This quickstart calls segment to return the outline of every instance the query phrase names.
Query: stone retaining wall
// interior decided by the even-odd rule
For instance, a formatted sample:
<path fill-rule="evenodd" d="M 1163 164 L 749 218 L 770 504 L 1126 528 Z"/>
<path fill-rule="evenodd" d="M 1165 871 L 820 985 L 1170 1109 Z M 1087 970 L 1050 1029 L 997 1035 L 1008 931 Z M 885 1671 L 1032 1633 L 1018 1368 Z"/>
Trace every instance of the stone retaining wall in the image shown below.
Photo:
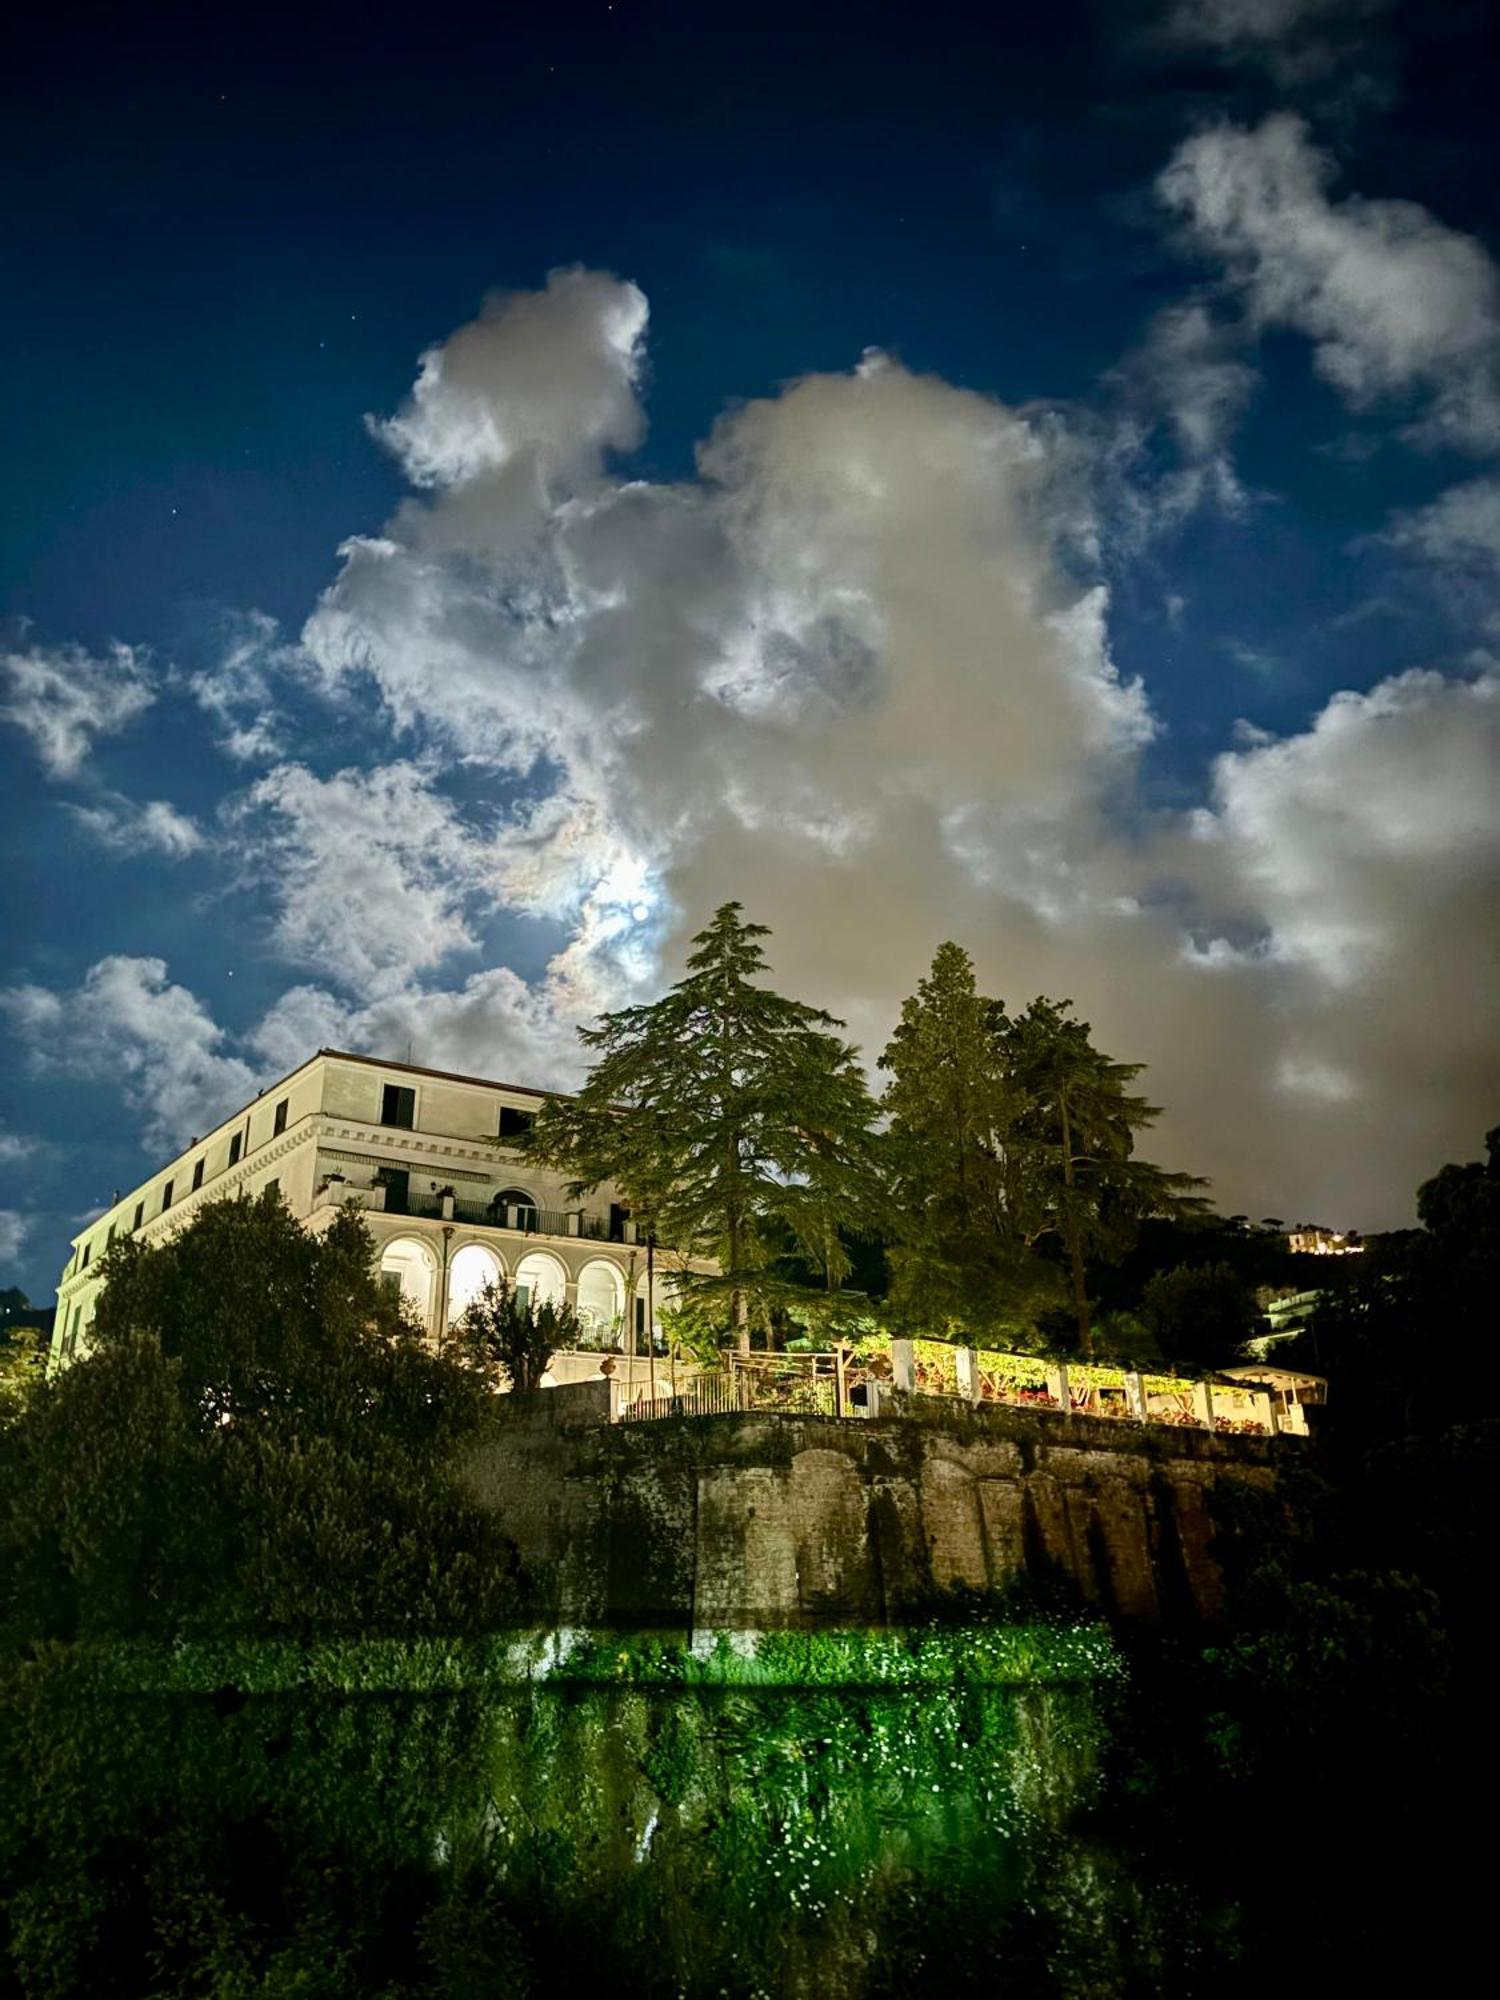
<path fill-rule="evenodd" d="M 1221 1602 L 1207 1494 L 1223 1478 L 1269 1487 L 1300 1442 L 1143 1427 L 911 1396 L 893 1416 L 857 1421 L 758 1413 L 625 1424 L 608 1422 L 608 1383 L 591 1381 L 500 1401 L 493 1430 L 468 1467 L 473 1489 L 502 1513 L 528 1570 L 544 1579 L 557 1624 L 693 1630 L 904 1624 L 965 1593 L 998 1590 L 1025 1574 L 1066 1576 L 1087 1601 L 1125 1618 L 1214 1618 Z"/>

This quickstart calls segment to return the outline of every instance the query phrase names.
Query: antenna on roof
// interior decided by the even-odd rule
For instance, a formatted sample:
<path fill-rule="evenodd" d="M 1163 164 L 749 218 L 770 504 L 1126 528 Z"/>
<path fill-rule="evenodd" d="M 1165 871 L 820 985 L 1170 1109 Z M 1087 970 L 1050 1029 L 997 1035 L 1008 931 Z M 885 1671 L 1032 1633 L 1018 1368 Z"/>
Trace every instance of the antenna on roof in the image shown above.
<path fill-rule="evenodd" d="M 412 1042 L 410 1037 L 407 1038 L 405 1059 L 406 1065 L 411 1065 L 412 1061 Z"/>

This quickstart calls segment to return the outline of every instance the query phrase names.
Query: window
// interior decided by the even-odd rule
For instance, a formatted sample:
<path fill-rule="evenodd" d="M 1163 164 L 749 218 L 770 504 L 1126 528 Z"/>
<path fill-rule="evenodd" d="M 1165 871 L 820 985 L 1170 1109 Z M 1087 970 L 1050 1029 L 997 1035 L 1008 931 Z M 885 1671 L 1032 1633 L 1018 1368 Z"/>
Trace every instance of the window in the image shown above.
<path fill-rule="evenodd" d="M 534 1197 L 520 1189 L 508 1188 L 500 1191 L 489 1200 L 488 1209 L 497 1227 L 505 1228 L 514 1227 L 534 1234 L 538 1227 L 538 1209 Z"/>
<path fill-rule="evenodd" d="M 281 1135 L 286 1130 L 289 1100 L 284 1099 L 277 1103 L 274 1113 L 273 1126 L 273 1137 Z"/>
<path fill-rule="evenodd" d="M 143 1224 L 145 1204 L 143 1200 L 136 1204 L 132 1226 L 133 1230 L 139 1229 Z"/>
<path fill-rule="evenodd" d="M 115 1241 L 116 1226 L 112 1221 L 108 1227 L 106 1246 L 107 1247 Z"/>
<path fill-rule="evenodd" d="M 503 1104 L 499 1114 L 499 1138 L 520 1138 L 534 1126 L 536 1113 Z"/>
<path fill-rule="evenodd" d="M 164 1213 L 171 1205 L 173 1194 L 173 1183 L 170 1179 L 164 1185 L 162 1193 L 161 1209 Z"/>
<path fill-rule="evenodd" d="M 232 1167 L 240 1160 L 242 1147 L 242 1134 L 236 1133 L 230 1138 L 227 1166 Z"/>
<path fill-rule="evenodd" d="M 415 1089 L 393 1085 L 385 1085 L 383 1091 L 380 1123 L 409 1130 L 414 1127 L 415 1100 Z"/>
<path fill-rule="evenodd" d="M 265 1185 L 264 1193 L 279 1197 L 280 1186 L 279 1177 L 270 1179 Z"/>
<path fill-rule="evenodd" d="M 89 1262 L 91 1253 L 91 1245 L 87 1243 L 83 1247 L 80 1269 L 86 1268 Z"/>
<path fill-rule="evenodd" d="M 195 1162 L 193 1170 L 192 1187 L 193 1191 L 200 1189 L 203 1183 L 205 1164 L 205 1157 L 201 1157 Z"/>

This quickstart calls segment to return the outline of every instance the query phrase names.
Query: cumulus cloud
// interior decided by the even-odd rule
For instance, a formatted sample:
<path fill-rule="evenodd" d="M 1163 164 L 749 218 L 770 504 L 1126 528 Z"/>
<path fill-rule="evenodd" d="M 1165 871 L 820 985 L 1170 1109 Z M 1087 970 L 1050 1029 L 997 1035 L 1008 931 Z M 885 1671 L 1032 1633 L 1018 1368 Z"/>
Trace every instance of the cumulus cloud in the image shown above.
<path fill-rule="evenodd" d="M 166 801 L 135 802 L 116 795 L 95 806 L 70 808 L 79 822 L 106 848 L 131 856 L 159 854 L 173 860 L 187 857 L 204 847 L 204 835 L 195 822 Z"/>
<path fill-rule="evenodd" d="M 296 649 L 283 644 L 276 621 L 263 612 L 252 611 L 229 619 L 218 659 L 188 678 L 189 692 L 219 728 L 218 746 L 236 762 L 265 762 L 283 754 L 288 725 L 276 710 L 272 686 L 276 676 L 294 674 L 299 664 Z"/>
<path fill-rule="evenodd" d="M 1369 94 L 1369 65 L 1382 66 L 1385 50 L 1374 40 L 1380 17 L 1390 11 L 1392 0 L 1176 0 L 1159 23 L 1155 39 L 1175 48 L 1212 53 L 1227 64 L 1266 70 L 1281 89 L 1292 90 L 1326 83 L 1334 69 L 1356 65 L 1361 81 L 1353 93 L 1356 99 Z"/>
<path fill-rule="evenodd" d="M 1104 458 L 1117 477 L 1107 492 L 1118 541 L 1122 515 L 1139 542 L 1160 528 L 1173 527 L 1205 505 L 1233 515 L 1244 511 L 1250 500 L 1235 468 L 1230 441 L 1256 386 L 1256 370 L 1243 358 L 1244 329 L 1216 315 L 1203 300 L 1193 298 L 1164 309 L 1154 316 L 1143 340 L 1112 373 L 1112 383 L 1121 398 L 1123 417 Z M 1165 465 L 1152 473 L 1147 456 L 1156 438 L 1166 441 Z"/>
<path fill-rule="evenodd" d="M 0 1208 L 0 1267 L 10 1265 L 18 1260 L 30 1232 L 31 1218 L 14 1209 Z"/>
<path fill-rule="evenodd" d="M 680 482 L 635 479 L 609 461 L 637 435 L 644 301 L 616 278 L 569 273 L 532 301 L 507 299 L 431 355 L 391 438 L 421 490 L 390 522 L 351 541 L 295 652 L 305 670 L 385 720 L 401 747 L 370 767 L 279 762 L 226 819 L 271 898 L 275 949 L 306 973 L 236 1045 L 157 960 L 103 960 L 71 995 L 19 988 L 10 1008 L 41 1059 L 123 1068 L 137 1104 L 174 1103 L 152 1132 L 203 1128 L 202 1099 L 234 1100 L 323 1044 L 563 1087 L 579 1073 L 574 1023 L 675 977 L 686 936 L 729 896 L 771 927 L 776 982 L 841 1014 L 873 1060 L 937 944 L 953 936 L 971 948 L 986 988 L 1018 1003 L 1041 991 L 1074 997 L 1106 1049 L 1149 1064 L 1163 1159 L 1213 1175 L 1222 1203 L 1378 1226 L 1403 1219 L 1415 1180 L 1472 1143 L 1495 1072 L 1483 955 L 1496 947 L 1493 684 L 1414 674 L 1335 699 L 1298 735 L 1247 733 L 1215 769 L 1211 802 L 1196 819 L 1145 808 L 1136 763 L 1157 725 L 1145 690 L 1112 660 L 1095 473 L 1069 424 L 921 375 L 878 353 L 724 413 Z M 1196 301 L 1157 322 L 1122 393 L 1168 433 L 1177 468 L 1229 494 L 1228 436 L 1251 386 L 1232 323 Z M 462 965 L 496 910 L 555 926 L 563 941 L 539 978 Z M 568 396 L 546 391 L 549 352 Z"/>
<path fill-rule="evenodd" d="M 1329 197 L 1334 165 L 1312 143 L 1302 119 L 1279 113 L 1252 130 L 1221 124 L 1186 140 L 1158 179 L 1161 198 L 1183 220 L 1196 247 L 1224 265 L 1227 278 L 1259 325 L 1292 327 L 1313 341 L 1317 370 L 1357 409 L 1399 396 L 1419 410 L 1415 433 L 1426 441 L 1485 451 L 1500 443 L 1500 273 L 1477 240 L 1445 226 L 1417 203 Z"/>
<path fill-rule="evenodd" d="M 1366 692 L 1334 695 L 1306 733 L 1284 740 L 1268 740 L 1219 757 L 1214 768 L 1214 806 L 1196 821 L 1200 836 L 1228 846 L 1234 879 L 1253 900 L 1267 927 L 1264 950 L 1340 992 L 1409 957 L 1418 922 L 1451 922 L 1453 898 L 1491 896 L 1500 859 L 1500 813 L 1495 809 L 1494 778 L 1500 767 L 1500 673 L 1486 672 L 1467 682 L 1413 669 Z M 1490 933 L 1491 923 L 1467 921 L 1461 928 L 1472 938 Z M 1435 967 L 1430 959 L 1411 968 L 1430 981 Z"/>
<path fill-rule="evenodd" d="M 506 967 L 476 972 L 456 990 L 406 989 L 365 1004 L 351 1003 L 318 986 L 295 987 L 282 996 L 254 1030 L 250 1044 L 273 1075 L 300 1065 L 315 1048 L 328 1046 L 400 1060 L 409 1048 L 418 1060 L 430 1066 L 539 1087 L 569 1088 L 580 1080 L 580 1052 L 571 1018 L 548 985 L 531 986 Z"/>
<path fill-rule="evenodd" d="M 500 487 L 517 474 L 552 488 L 558 480 L 572 483 L 596 468 L 605 450 L 628 450 L 640 441 L 643 425 L 636 393 L 647 314 L 646 298 L 635 286 L 597 272 L 575 268 L 552 272 L 542 293 L 499 294 L 487 302 L 482 317 L 423 355 L 416 384 L 406 405 L 388 420 L 370 419 L 373 432 L 396 454 L 415 486 L 445 489 L 484 480 Z"/>
<path fill-rule="evenodd" d="M 154 694 L 144 654 L 128 645 L 114 644 L 103 658 L 72 645 L 9 651 L 0 656 L 6 699 L 0 706 L 0 719 L 21 728 L 29 737 L 46 772 L 55 779 L 76 778 L 98 738 L 120 732 L 153 702 Z"/>
<path fill-rule="evenodd" d="M 478 943 L 465 915 L 466 903 L 484 881 L 483 850 L 426 774 L 408 762 L 367 770 L 346 769 L 324 779 L 300 765 L 281 765 L 256 782 L 235 813 L 245 864 L 270 891 L 276 909 L 275 942 L 286 959 L 330 969 L 344 984 L 362 989 L 403 981 Z"/>
<path fill-rule="evenodd" d="M 0 1003 L 36 1072 L 82 1076 L 120 1088 L 128 1104 L 142 1116 L 144 1144 L 153 1151 L 173 1151 L 254 1094 L 257 1075 L 247 1062 L 223 1051 L 227 1037 L 193 993 L 169 980 L 165 962 L 155 957 L 115 955 L 96 961 L 77 988 L 60 993 L 32 983 L 0 991 Z"/>
<path fill-rule="evenodd" d="M 1184 39 L 1219 45 L 1248 41 L 1275 41 L 1310 21 L 1326 20 L 1331 15 L 1370 14 L 1389 4 L 1389 0 L 1184 0 L 1170 13 L 1170 29 Z"/>
<path fill-rule="evenodd" d="M 1500 479 L 1487 476 L 1450 487 L 1427 506 L 1399 513 L 1388 526 L 1384 539 L 1392 545 L 1412 552 L 1447 571 L 1460 571 L 1490 591 L 1492 603 L 1495 584 L 1500 581 Z"/>
<path fill-rule="evenodd" d="M 1500 673 L 1486 671 L 1469 680 L 1410 670 L 1364 693 L 1338 693 L 1302 735 L 1258 742 L 1217 759 L 1212 807 L 1196 817 L 1193 831 L 1209 868 L 1198 880 L 1199 908 L 1230 915 L 1236 934 L 1202 938 L 1193 960 L 1214 994 L 1257 997 L 1263 1018 L 1247 1024 L 1232 1092 L 1266 1081 L 1284 1105 L 1289 1133 L 1337 1166 L 1280 1169 L 1301 1213 L 1318 1209 L 1317 1171 L 1329 1187 L 1374 1188 L 1399 1164 L 1398 1189 L 1471 1144 L 1500 1094 L 1493 968 L 1500 951 Z M 1268 1140 L 1263 1111 L 1248 1127 L 1263 1148 Z M 1370 1195 L 1365 1197 L 1380 1221 L 1392 1214 Z"/>

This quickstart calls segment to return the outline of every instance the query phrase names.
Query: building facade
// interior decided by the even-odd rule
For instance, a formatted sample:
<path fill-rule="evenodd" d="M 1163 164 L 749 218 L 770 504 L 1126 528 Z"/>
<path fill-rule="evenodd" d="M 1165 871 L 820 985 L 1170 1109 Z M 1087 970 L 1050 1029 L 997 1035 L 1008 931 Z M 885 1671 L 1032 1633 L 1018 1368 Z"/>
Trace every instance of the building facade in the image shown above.
<path fill-rule="evenodd" d="M 76 1236 L 59 1288 L 50 1365 L 62 1366 L 84 1348 L 99 1294 L 98 1265 L 112 1243 L 129 1235 L 157 1244 L 187 1225 L 205 1202 L 277 1189 L 293 1215 L 311 1230 L 326 1228 L 340 1208 L 354 1202 L 373 1236 L 383 1280 L 401 1291 L 430 1334 L 437 1338 L 484 1285 L 502 1275 L 534 1297 L 572 1304 L 599 1347 L 621 1339 L 645 1352 L 648 1312 L 654 1322 L 672 1279 L 658 1259 L 647 1283 L 647 1253 L 624 1206 L 605 1185 L 584 1205 L 568 1202 L 562 1178 L 526 1164 L 516 1147 L 547 1092 L 330 1050 L 322 1050 L 132 1189 Z"/>

